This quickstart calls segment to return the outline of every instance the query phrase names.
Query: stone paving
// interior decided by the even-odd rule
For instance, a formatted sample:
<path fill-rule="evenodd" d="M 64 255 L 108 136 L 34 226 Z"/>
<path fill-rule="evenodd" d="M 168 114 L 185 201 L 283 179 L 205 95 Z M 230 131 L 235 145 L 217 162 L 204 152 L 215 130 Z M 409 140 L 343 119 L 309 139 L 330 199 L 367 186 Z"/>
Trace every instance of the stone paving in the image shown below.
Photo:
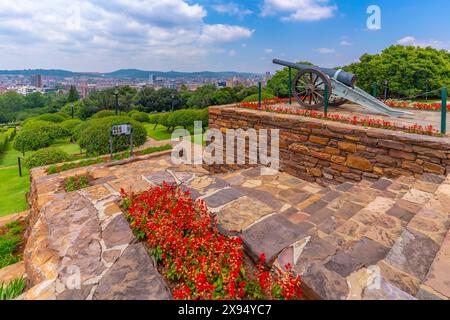
<path fill-rule="evenodd" d="M 402 177 L 394 180 L 382 179 L 375 182 L 364 181 L 325 187 L 265 168 L 253 168 L 213 176 L 201 168 L 193 166 L 173 166 L 167 153 L 73 170 L 49 176 L 40 168 L 32 172 L 31 212 L 32 230 L 25 253 L 25 264 L 28 278 L 33 288 L 21 298 L 28 299 L 170 299 L 170 293 L 143 246 L 136 242 L 117 204 L 120 188 L 130 191 L 138 192 L 163 182 L 175 183 L 197 199 L 202 199 L 217 217 L 220 229 L 224 234 L 241 236 L 246 250 L 255 261 L 264 252 L 269 265 L 282 269 L 289 263 L 302 278 L 305 286 L 321 299 L 448 299 L 450 295 L 450 220 L 448 208 L 450 204 L 450 178 L 427 174 L 420 178 Z M 57 188 L 65 177 L 85 173 L 93 175 L 96 185 L 74 193 L 66 193 Z M 82 281 L 79 289 L 69 289 L 66 284 L 73 273 L 73 265 L 78 266 Z"/>

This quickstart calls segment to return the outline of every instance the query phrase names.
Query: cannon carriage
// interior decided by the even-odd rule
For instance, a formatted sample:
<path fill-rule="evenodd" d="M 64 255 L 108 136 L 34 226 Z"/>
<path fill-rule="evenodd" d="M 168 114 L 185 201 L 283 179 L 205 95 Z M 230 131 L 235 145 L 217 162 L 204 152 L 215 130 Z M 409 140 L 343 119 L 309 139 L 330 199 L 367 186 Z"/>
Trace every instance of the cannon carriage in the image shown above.
<path fill-rule="evenodd" d="M 393 117 L 398 117 L 410 114 L 409 112 L 397 110 L 391 108 L 385 104 L 356 86 L 357 77 L 353 74 L 340 69 L 339 70 L 326 68 L 322 68 L 283 61 L 275 58 L 272 63 L 295 69 L 299 71 L 293 81 L 291 90 L 293 95 L 301 106 L 306 109 L 318 109 L 324 107 L 326 101 L 331 106 L 337 107 L 344 104 L 349 101 L 362 106 L 372 111 Z"/>

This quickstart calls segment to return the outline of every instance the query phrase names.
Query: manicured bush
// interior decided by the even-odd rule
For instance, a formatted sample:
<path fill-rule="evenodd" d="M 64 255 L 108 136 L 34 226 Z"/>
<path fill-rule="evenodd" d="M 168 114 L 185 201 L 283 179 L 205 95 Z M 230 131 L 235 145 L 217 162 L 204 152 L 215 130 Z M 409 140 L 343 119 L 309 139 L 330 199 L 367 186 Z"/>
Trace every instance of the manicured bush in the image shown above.
<path fill-rule="evenodd" d="M 66 118 L 58 114 L 54 113 L 55 114 L 43 114 L 36 118 L 39 120 L 51 122 L 56 123 L 60 123 L 66 120 Z"/>
<path fill-rule="evenodd" d="M 80 119 L 69 119 L 71 120 L 67 120 L 61 123 L 60 126 L 69 133 L 73 137 L 75 130 L 82 122 Z"/>
<path fill-rule="evenodd" d="M 22 128 L 22 131 L 34 131 L 38 130 L 47 132 L 50 137 L 55 140 L 56 139 L 60 139 L 66 137 L 70 135 L 70 133 L 62 127 L 60 123 L 55 123 L 47 121 L 42 120 L 38 120 L 37 118 L 34 119 L 29 121 L 24 124 Z"/>
<path fill-rule="evenodd" d="M 196 121 L 201 121 L 203 128 L 208 127 L 208 113 L 207 109 L 200 109 L 202 110 L 194 109 L 181 109 L 183 110 L 178 110 L 170 114 L 167 121 L 168 125 L 172 128 L 181 127 L 188 129 L 193 128 Z"/>
<path fill-rule="evenodd" d="M 62 117 L 66 120 L 70 119 L 71 118 L 67 113 L 60 111 L 58 112 L 56 112 L 55 115 L 58 115 Z"/>
<path fill-rule="evenodd" d="M 80 139 L 81 133 L 90 125 L 90 121 L 96 121 L 94 120 L 87 120 L 89 121 L 84 121 L 76 126 L 72 131 L 72 138 L 76 141 L 78 142 Z"/>
<path fill-rule="evenodd" d="M 258 94 L 253 94 L 255 95 L 251 95 L 244 99 L 242 102 L 253 102 L 258 101 Z M 273 95 L 267 92 L 262 92 L 262 100 L 267 100 L 274 99 L 277 98 Z"/>
<path fill-rule="evenodd" d="M 158 124 L 163 126 L 167 128 L 170 128 L 170 125 L 168 121 L 170 114 L 171 113 L 160 113 L 158 117 Z"/>
<path fill-rule="evenodd" d="M 108 117 L 115 116 L 115 112 L 111 110 L 103 110 L 96 113 L 92 116 L 92 118 L 97 119 L 105 118 Z"/>
<path fill-rule="evenodd" d="M 130 117 L 135 120 L 142 123 L 149 123 L 149 117 L 147 113 L 136 111 L 134 111 Z"/>
<path fill-rule="evenodd" d="M 159 116 L 159 114 L 150 114 L 149 117 L 149 123 L 154 124 L 158 124 Z"/>
<path fill-rule="evenodd" d="M 126 116 L 113 116 L 104 118 L 90 120 L 84 129 L 80 132 L 78 141 L 81 148 L 86 149 L 88 153 L 97 155 L 109 153 L 109 138 L 112 125 L 127 124 L 131 124 L 133 129 L 133 143 L 135 147 L 139 146 L 145 143 L 147 135 L 145 128 L 138 122 Z M 114 152 L 122 151 L 129 147 L 129 136 L 113 137 L 113 146 Z"/>
<path fill-rule="evenodd" d="M 26 130 L 22 129 L 18 134 L 14 142 L 14 148 L 19 151 L 25 154 L 25 152 L 29 151 L 33 151 L 48 147 L 54 142 L 54 138 L 51 136 L 47 130 L 41 128 L 37 128 L 33 130 Z"/>
<path fill-rule="evenodd" d="M 65 152 L 59 149 L 55 148 L 46 148 L 37 151 L 30 156 L 25 159 L 25 166 L 30 169 L 32 168 L 44 166 L 52 164 L 64 162 L 70 160 L 69 155 Z"/>

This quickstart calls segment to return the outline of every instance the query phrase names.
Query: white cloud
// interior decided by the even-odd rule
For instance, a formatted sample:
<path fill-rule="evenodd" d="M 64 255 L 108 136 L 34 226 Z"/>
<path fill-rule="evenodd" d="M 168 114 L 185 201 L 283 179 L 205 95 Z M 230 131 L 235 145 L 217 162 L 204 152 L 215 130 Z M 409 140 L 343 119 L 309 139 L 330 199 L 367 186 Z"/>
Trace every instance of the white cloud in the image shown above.
<path fill-rule="evenodd" d="M 343 40 L 340 42 L 340 46 L 351 46 L 351 43 L 345 40 Z"/>
<path fill-rule="evenodd" d="M 407 36 L 397 41 L 397 44 L 406 46 L 427 47 L 432 47 L 438 49 L 448 49 L 448 47 L 444 42 L 433 39 L 425 40 L 419 40 L 417 39 L 413 36 Z"/>
<path fill-rule="evenodd" d="M 15 61 L 10 65 L 20 65 L 24 67 L 67 67 L 68 61 L 72 61 L 71 65 L 73 69 L 91 68 L 95 70 L 116 68 L 119 61 L 125 68 L 131 59 L 141 66 L 152 64 L 161 67 L 168 67 L 175 61 L 187 61 L 187 58 L 202 57 L 217 51 L 221 43 L 237 41 L 250 38 L 254 31 L 237 25 L 209 24 L 204 21 L 207 12 L 201 5 L 189 0 L 14 0 L 0 0 L 0 42 L 3 46 L 0 52 L 0 61 Z M 26 66 L 25 61 L 33 63 Z"/>
<path fill-rule="evenodd" d="M 236 16 L 241 19 L 248 15 L 252 14 L 253 12 L 252 11 L 241 6 L 233 2 L 228 2 L 230 3 L 221 3 L 213 5 L 212 8 L 217 12 L 221 14 L 225 14 L 233 16 Z"/>
<path fill-rule="evenodd" d="M 237 26 L 233 26 L 221 24 L 216 24 L 212 25 L 205 25 L 200 39 L 203 42 L 209 43 L 216 42 L 229 42 L 241 39 L 250 38 L 254 31 L 243 27 Z"/>
<path fill-rule="evenodd" d="M 319 53 L 322 54 L 328 54 L 335 53 L 336 51 L 335 49 L 329 48 L 316 48 L 318 49 L 314 49 L 314 51 Z"/>
<path fill-rule="evenodd" d="M 264 16 L 269 16 L 277 14 L 282 14 L 282 21 L 314 21 L 321 20 L 333 17 L 336 10 L 337 10 L 337 6 L 329 4 L 330 0 L 264 0 L 261 15 Z"/>
<path fill-rule="evenodd" d="M 232 50 L 229 51 L 228 54 L 230 57 L 233 57 L 237 55 L 237 52 L 236 51 L 232 49 Z"/>
<path fill-rule="evenodd" d="M 272 48 L 268 48 L 264 50 L 265 55 L 266 54 L 270 54 L 273 53 L 273 49 Z"/>

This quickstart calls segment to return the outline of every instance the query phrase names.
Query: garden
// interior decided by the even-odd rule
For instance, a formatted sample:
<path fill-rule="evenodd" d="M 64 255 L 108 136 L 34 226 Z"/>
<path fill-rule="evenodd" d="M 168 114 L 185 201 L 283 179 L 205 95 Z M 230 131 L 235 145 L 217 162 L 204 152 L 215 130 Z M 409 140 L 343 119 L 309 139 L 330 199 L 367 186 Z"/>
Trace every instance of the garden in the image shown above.
<path fill-rule="evenodd" d="M 18 127 L 5 127 L 0 134 L 0 191 L 4 195 L 0 200 L 0 216 L 26 210 L 27 206 L 25 196 L 29 188 L 29 170 L 36 167 L 51 165 L 48 170 L 49 174 L 108 161 L 124 159 L 130 157 L 129 146 L 129 140 L 126 136 L 113 137 L 113 158 L 104 155 L 109 155 L 109 136 L 112 125 L 128 123 L 133 126 L 133 145 L 135 149 L 134 156 L 144 155 L 167 150 L 172 148 L 170 144 L 165 144 L 154 147 L 142 147 L 149 137 L 158 141 L 170 140 L 173 130 L 180 128 L 185 128 L 193 133 L 193 125 L 195 121 L 202 121 L 206 129 L 208 121 L 208 114 L 207 109 L 187 109 L 172 112 L 147 114 L 136 110 L 116 116 L 114 111 L 106 110 L 99 111 L 90 118 L 85 120 L 74 118 L 63 112 L 44 114 L 26 120 Z M 18 159 L 21 158 L 21 170 L 22 176 L 19 176 Z"/>

